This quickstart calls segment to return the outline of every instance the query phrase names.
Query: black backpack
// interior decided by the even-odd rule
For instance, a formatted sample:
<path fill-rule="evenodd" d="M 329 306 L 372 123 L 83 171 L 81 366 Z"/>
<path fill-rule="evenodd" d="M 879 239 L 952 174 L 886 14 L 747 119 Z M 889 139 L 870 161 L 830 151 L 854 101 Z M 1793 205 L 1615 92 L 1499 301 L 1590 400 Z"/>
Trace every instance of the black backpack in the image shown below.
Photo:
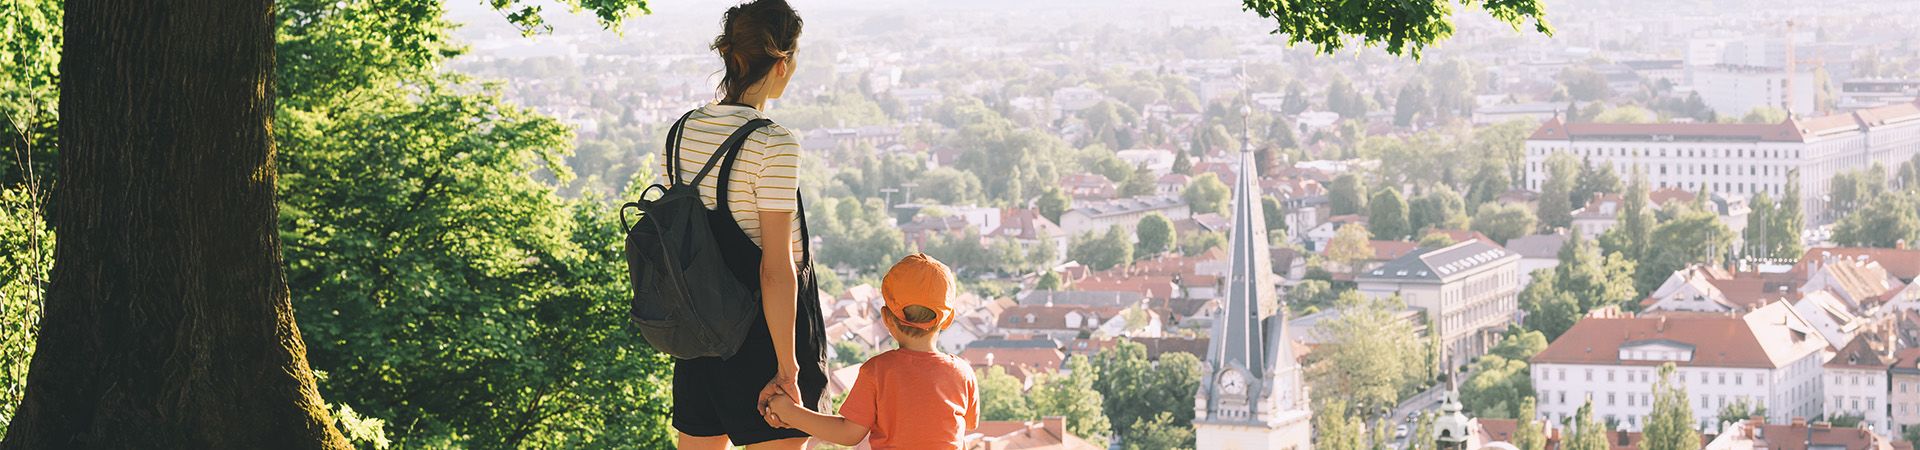
<path fill-rule="evenodd" d="M 626 232 L 625 251 L 633 294 L 628 316 L 651 346 L 676 358 L 731 357 L 739 348 L 761 312 L 757 272 L 759 255 L 729 255 L 743 252 L 739 245 L 723 245 L 722 240 L 737 242 L 746 238 L 727 211 L 727 174 L 745 139 L 757 129 L 772 122 L 766 119 L 751 119 L 726 139 L 691 181 L 680 182 L 677 151 L 682 127 L 691 115 L 691 111 L 669 130 L 666 151 L 670 185 L 655 184 L 645 189 L 638 200 L 622 205 L 621 222 Z M 700 198 L 700 182 L 717 166 L 721 167 L 718 184 L 718 210 L 708 210 Z M 636 209 L 640 216 L 629 226 L 625 210 Z M 650 200 L 645 197 L 658 189 L 661 195 Z M 754 248 L 749 239 L 745 247 Z"/>

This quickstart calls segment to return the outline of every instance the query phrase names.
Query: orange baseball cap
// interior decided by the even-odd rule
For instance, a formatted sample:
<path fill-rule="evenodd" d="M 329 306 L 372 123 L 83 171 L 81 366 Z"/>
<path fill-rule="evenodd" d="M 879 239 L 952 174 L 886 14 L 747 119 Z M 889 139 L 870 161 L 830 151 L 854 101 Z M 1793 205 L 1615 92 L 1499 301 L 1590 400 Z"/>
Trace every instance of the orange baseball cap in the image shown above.
<path fill-rule="evenodd" d="M 889 270 L 882 280 L 882 295 L 887 306 L 897 323 L 902 325 L 925 330 L 943 329 L 950 324 L 954 310 L 946 303 L 954 282 L 952 273 L 946 265 L 924 254 L 916 253 L 904 257 Z M 936 316 L 933 320 L 922 322 L 913 322 L 906 319 L 902 311 L 905 306 L 920 305 L 934 311 Z"/>

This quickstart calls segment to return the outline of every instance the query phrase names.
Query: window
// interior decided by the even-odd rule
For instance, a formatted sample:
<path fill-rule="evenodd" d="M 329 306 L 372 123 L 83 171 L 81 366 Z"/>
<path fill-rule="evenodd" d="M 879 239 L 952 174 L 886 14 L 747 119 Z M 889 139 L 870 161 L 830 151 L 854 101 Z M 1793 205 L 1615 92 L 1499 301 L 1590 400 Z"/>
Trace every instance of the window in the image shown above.
<path fill-rule="evenodd" d="M 1611 406 L 1615 405 L 1615 393 L 1611 392 L 1607 392 L 1607 405 Z"/>

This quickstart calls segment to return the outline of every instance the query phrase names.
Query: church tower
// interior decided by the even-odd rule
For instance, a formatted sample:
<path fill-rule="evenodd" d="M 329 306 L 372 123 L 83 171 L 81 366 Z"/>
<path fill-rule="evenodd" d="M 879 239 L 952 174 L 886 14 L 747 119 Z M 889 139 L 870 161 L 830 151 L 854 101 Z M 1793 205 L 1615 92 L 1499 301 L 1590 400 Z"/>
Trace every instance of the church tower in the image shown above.
<path fill-rule="evenodd" d="M 1226 295 L 1222 309 L 1215 319 L 1201 383 L 1195 399 L 1195 430 L 1198 450 L 1305 450 L 1312 449 L 1309 404 L 1302 371 L 1287 335 L 1284 310 L 1277 307 L 1264 217 L 1253 152 L 1243 149 L 1232 189 L 1231 231 Z"/>

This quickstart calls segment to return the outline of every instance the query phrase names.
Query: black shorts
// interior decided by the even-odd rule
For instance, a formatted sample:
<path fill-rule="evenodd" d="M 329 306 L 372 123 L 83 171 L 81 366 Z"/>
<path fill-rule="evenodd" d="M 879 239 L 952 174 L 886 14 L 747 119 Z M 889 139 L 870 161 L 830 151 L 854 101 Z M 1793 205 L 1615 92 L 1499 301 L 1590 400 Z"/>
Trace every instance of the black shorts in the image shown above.
<path fill-rule="evenodd" d="M 716 357 L 676 360 L 674 370 L 672 424 L 679 432 L 698 437 L 727 435 L 733 445 L 746 445 L 789 438 L 808 437 L 806 433 L 796 429 L 769 427 L 758 409 L 758 395 L 776 373 L 775 351 L 763 316 L 755 322 L 737 354 L 725 360 Z M 801 402 L 810 409 L 818 410 L 826 383 L 825 367 L 816 356 L 824 349 L 815 349 L 809 327 L 797 324 L 795 353 L 799 364 L 798 384 L 802 394 Z M 806 308 L 802 308 L 800 322 L 805 323 Z"/>

